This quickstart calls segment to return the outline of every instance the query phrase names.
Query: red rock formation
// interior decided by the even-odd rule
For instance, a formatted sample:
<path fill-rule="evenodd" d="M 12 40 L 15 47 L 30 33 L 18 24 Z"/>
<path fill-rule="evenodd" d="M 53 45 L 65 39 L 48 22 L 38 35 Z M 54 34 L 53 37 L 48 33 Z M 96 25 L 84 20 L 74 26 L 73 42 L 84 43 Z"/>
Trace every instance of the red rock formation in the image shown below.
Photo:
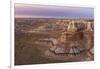
<path fill-rule="evenodd" d="M 85 58 L 90 58 L 91 57 L 89 53 L 87 51 L 92 48 L 93 48 L 93 42 L 94 44 L 93 39 L 93 29 L 91 27 L 91 23 L 90 22 L 86 23 L 83 23 L 87 26 L 86 27 L 83 31 L 81 30 L 82 31 L 78 30 L 77 31 L 77 27 L 75 27 L 75 25 L 74 21 L 71 21 L 68 26 L 67 29 L 66 31 L 65 29 L 65 31 L 61 33 L 61 35 L 58 39 L 58 44 L 56 44 L 56 46 L 50 48 L 50 51 L 53 51 L 51 52 L 57 55 L 60 54 L 67 54 L 71 56 L 74 55 L 79 54 L 84 52 L 86 56 L 87 55 L 90 56 Z M 88 53 L 85 53 L 86 52 Z"/>

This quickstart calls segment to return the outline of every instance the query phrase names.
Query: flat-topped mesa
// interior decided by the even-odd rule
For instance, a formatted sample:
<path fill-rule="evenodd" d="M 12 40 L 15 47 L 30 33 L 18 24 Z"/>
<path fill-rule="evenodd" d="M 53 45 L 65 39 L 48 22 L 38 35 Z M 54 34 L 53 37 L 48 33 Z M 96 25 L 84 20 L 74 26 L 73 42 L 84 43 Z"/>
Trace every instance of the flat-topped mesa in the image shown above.
<path fill-rule="evenodd" d="M 57 25 L 62 26 L 67 26 L 64 28 L 67 28 L 63 30 L 60 36 L 59 38 L 58 36 L 57 43 L 48 50 L 48 52 L 46 52 L 46 55 L 59 58 L 60 59 L 64 58 L 77 57 L 75 56 L 79 55 L 79 57 L 84 55 L 85 54 L 87 55 L 85 56 L 86 58 L 88 54 L 86 54 L 86 50 L 91 48 L 92 47 L 93 49 L 93 27 L 94 29 L 93 24 L 92 22 L 83 21 L 85 22 L 81 21 L 77 22 L 77 20 L 75 23 L 74 19 L 72 22 L 72 20 L 68 21 L 67 22 L 63 20 L 59 20 L 57 24 Z"/>
<path fill-rule="evenodd" d="M 46 53 L 51 55 L 48 56 L 56 56 L 57 58 L 58 55 L 62 55 L 66 57 L 70 56 L 68 57 L 70 57 L 78 55 L 82 55 L 82 54 L 86 53 L 86 49 L 89 49 L 91 46 L 91 42 L 93 41 L 89 41 L 94 39 L 90 39 L 92 38 L 88 36 L 92 35 L 90 33 L 86 31 L 85 33 L 85 31 L 85 30 L 88 30 L 88 31 L 92 31 L 91 23 L 87 23 L 85 22 L 84 24 L 79 22 L 80 23 L 78 23 L 74 21 L 69 21 L 71 22 L 67 23 L 67 29 L 63 30 L 63 32 L 62 32 L 60 37 L 58 37 L 57 42 L 57 44 L 53 46 L 49 49 L 49 53 Z M 81 24 L 83 24 L 84 25 L 82 30 L 81 31 L 79 30 L 78 32 L 78 26 L 82 27 Z M 86 43 L 84 43 L 84 42 L 84 38 L 86 38 L 85 42 L 86 40 Z M 61 25 L 64 23 L 61 22 L 61 24 L 59 22 L 59 25 Z M 87 29 L 83 30 L 85 29 L 83 28 L 85 28 Z M 51 52 L 52 54 L 50 54 Z M 85 26 L 86 24 L 86 27 Z M 84 30 L 84 31 L 84 33 L 83 31 Z"/>

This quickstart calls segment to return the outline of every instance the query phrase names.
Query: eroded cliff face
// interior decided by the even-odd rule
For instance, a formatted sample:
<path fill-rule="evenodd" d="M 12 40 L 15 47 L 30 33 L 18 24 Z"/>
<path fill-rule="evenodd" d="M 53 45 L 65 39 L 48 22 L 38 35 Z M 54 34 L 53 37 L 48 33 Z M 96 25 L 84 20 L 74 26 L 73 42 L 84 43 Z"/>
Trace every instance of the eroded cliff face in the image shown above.
<path fill-rule="evenodd" d="M 45 54 L 49 56 L 50 57 L 57 57 L 55 58 L 61 60 L 65 60 L 72 61 L 70 60 L 77 61 L 88 60 L 92 60 L 94 59 L 93 56 L 93 52 L 91 52 L 91 49 L 93 49 L 93 38 L 94 38 L 93 34 L 94 32 L 92 26 L 93 23 L 90 22 L 84 23 L 84 29 L 78 29 L 78 27 L 76 27 L 74 21 L 72 21 L 68 24 L 67 28 L 68 29 L 66 29 L 62 32 L 60 38 L 59 36 L 57 40 L 58 42 L 58 43 L 50 48 L 50 49 L 45 52 Z"/>

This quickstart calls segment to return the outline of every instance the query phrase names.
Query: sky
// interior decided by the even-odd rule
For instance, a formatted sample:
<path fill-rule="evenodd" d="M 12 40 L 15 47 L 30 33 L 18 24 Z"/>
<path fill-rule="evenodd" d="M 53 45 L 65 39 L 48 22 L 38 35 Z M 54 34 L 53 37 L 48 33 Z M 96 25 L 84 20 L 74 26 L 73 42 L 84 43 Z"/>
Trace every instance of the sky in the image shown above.
<path fill-rule="evenodd" d="M 15 10 L 14 14 L 15 12 L 15 17 L 29 17 L 44 18 L 75 18 L 73 19 L 77 18 L 92 19 L 94 19 L 94 9 L 93 8 L 81 7 L 74 7 L 70 6 L 72 7 L 66 6 L 57 6 L 43 5 L 29 4 L 20 4 L 16 3 L 15 6 Z"/>

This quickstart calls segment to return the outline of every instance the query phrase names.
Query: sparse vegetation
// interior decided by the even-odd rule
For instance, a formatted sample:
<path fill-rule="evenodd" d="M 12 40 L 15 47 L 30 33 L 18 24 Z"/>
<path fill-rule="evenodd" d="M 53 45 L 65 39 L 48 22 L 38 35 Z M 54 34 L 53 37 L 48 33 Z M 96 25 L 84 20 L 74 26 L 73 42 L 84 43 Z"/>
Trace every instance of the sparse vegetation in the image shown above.
<path fill-rule="evenodd" d="M 73 60 L 60 60 L 48 58 L 44 55 L 44 52 L 49 49 L 51 48 L 47 45 L 36 44 L 35 42 L 39 40 L 39 39 L 50 38 L 54 38 L 58 39 L 61 35 L 64 30 L 67 30 L 62 28 L 64 27 L 66 28 L 68 27 L 64 25 L 66 24 L 62 25 L 61 23 L 57 23 L 56 25 L 56 22 L 60 19 L 54 19 L 50 18 L 52 19 L 46 18 L 48 19 L 44 18 L 15 18 L 15 65 L 35 64 L 48 63 L 64 62 L 74 61 L 76 60 L 71 59 Z M 81 21 L 86 22 L 88 21 L 93 22 L 93 20 L 83 20 Z M 57 26 L 57 27 L 56 31 L 54 27 L 49 27 L 51 26 Z M 43 26 L 43 28 L 41 29 L 37 29 L 41 26 Z M 48 28 L 48 26 L 50 30 L 45 30 Z M 85 28 L 81 28 L 81 32 L 83 29 Z M 29 31 L 31 30 L 32 32 L 30 33 Z M 77 32 L 79 32 L 80 28 L 79 29 Z M 73 20 L 68 20 L 71 21 Z M 76 22 L 78 21 L 77 19 Z M 34 31 L 35 29 L 35 33 Z M 59 28 L 61 29 L 58 29 Z"/>

